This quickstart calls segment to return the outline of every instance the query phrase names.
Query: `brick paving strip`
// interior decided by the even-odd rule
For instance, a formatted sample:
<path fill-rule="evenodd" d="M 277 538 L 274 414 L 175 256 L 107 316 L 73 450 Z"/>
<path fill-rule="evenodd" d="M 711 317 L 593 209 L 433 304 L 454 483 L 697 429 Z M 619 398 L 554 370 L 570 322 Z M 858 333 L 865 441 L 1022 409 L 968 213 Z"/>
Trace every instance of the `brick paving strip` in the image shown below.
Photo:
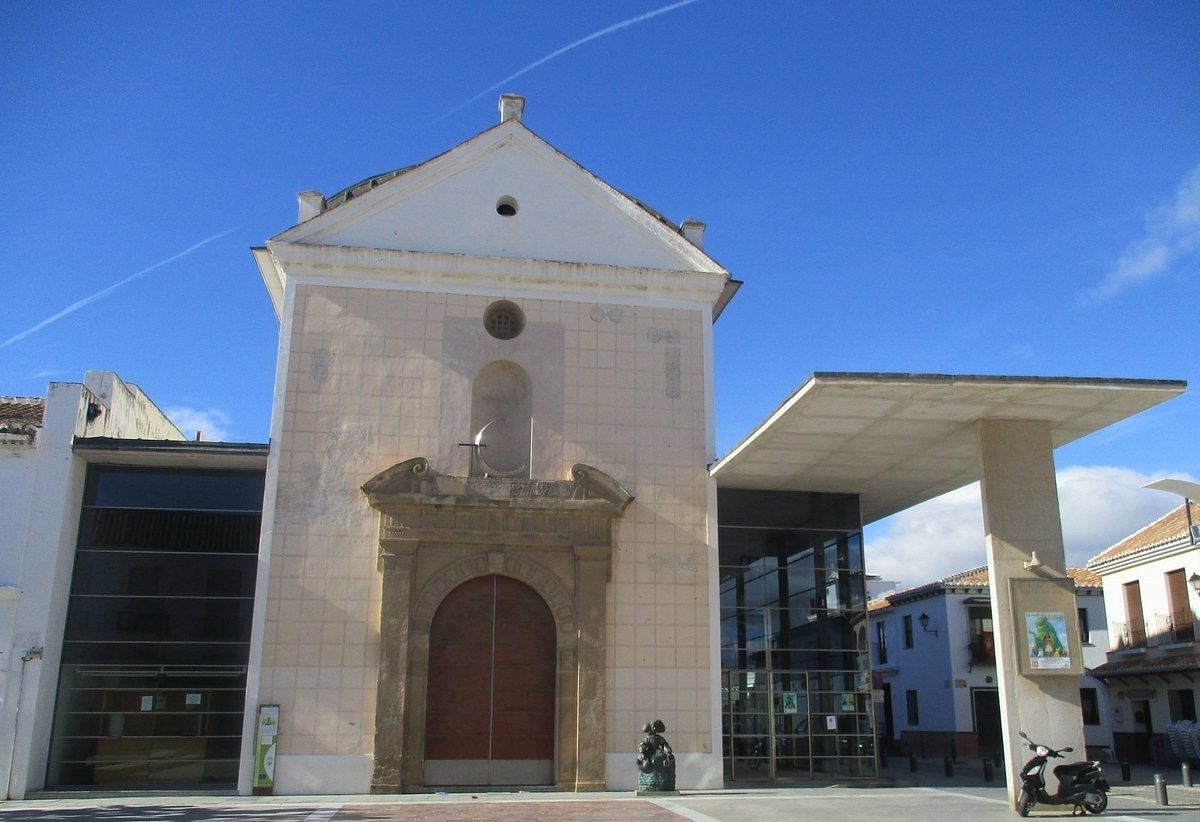
<path fill-rule="evenodd" d="M 430 822 L 573 822 L 580 819 L 589 822 L 628 822 L 632 819 L 642 822 L 680 822 L 686 818 L 647 800 L 595 801 L 578 800 L 525 802 L 519 801 L 476 801 L 455 800 L 444 802 L 405 803 L 394 805 L 344 805 L 335 814 L 309 817 L 314 822 Z"/>

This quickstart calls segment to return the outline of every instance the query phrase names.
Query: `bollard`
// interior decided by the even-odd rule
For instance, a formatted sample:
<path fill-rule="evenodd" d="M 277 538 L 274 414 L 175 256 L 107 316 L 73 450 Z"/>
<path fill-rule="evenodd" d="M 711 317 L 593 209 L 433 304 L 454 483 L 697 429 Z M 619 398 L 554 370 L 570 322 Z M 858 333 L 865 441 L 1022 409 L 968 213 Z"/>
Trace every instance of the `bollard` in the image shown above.
<path fill-rule="evenodd" d="M 989 760 L 985 759 L 983 762 L 983 777 L 984 781 L 990 783 L 994 781 L 994 770 L 993 763 Z"/>
<path fill-rule="evenodd" d="M 1181 763 L 1181 768 L 1182 786 L 1191 788 L 1193 785 L 1191 771 L 1191 766 L 1189 762 L 1185 761 Z"/>
<path fill-rule="evenodd" d="M 915 773 L 918 769 L 917 758 L 916 754 L 909 754 L 909 765 L 910 771 Z"/>
<path fill-rule="evenodd" d="M 1131 781 L 1131 774 L 1130 763 L 1127 761 L 1121 761 L 1120 765 L 1122 781 L 1127 782 Z"/>
<path fill-rule="evenodd" d="M 954 777 L 954 760 L 950 757 L 946 757 L 944 760 L 944 772 L 946 777 Z"/>
<path fill-rule="evenodd" d="M 1156 804 L 1164 806 L 1169 804 L 1167 793 L 1166 781 L 1164 775 L 1160 774 L 1154 774 L 1154 781 Z"/>

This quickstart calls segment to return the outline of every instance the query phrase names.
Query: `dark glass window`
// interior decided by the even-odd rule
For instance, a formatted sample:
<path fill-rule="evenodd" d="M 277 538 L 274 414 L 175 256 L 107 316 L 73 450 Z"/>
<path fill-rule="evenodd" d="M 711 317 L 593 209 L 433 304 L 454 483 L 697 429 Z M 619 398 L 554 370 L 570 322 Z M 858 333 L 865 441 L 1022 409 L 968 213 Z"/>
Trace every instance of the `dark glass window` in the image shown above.
<path fill-rule="evenodd" d="M 811 778 L 816 774 L 875 775 L 874 718 L 869 672 L 870 629 L 867 618 L 863 547 L 857 500 L 853 495 L 772 492 L 718 489 L 719 591 L 725 761 L 729 778 Z"/>
<path fill-rule="evenodd" d="M 910 726 L 918 726 L 920 722 L 918 700 L 918 692 L 915 690 L 906 690 L 907 721 Z"/>
<path fill-rule="evenodd" d="M 1079 607 L 1077 611 L 1078 626 L 1080 635 L 1081 644 L 1091 644 L 1089 620 L 1087 608 Z"/>
<path fill-rule="evenodd" d="M 1080 688 L 1080 699 L 1083 724 L 1093 726 L 1101 724 L 1100 719 L 1099 704 L 1097 692 L 1096 688 Z"/>
<path fill-rule="evenodd" d="M 912 615 L 905 615 L 902 620 L 903 628 L 903 648 L 910 649 L 914 647 L 913 620 Z"/>
<path fill-rule="evenodd" d="M 206 785 L 231 786 L 237 778 L 264 478 L 263 472 L 178 470 L 91 466 L 86 479 L 63 648 L 47 782 L 50 787 L 133 788 Z"/>
<path fill-rule="evenodd" d="M 884 666 L 888 661 L 886 622 L 881 620 L 876 623 L 876 636 L 877 658 L 879 664 Z"/>
<path fill-rule="evenodd" d="M 1173 722 L 1183 721 L 1196 722 L 1197 714 L 1195 697 L 1192 689 L 1167 689 L 1169 719 Z"/>
<path fill-rule="evenodd" d="M 995 648 L 993 624 L 990 605 L 969 605 L 968 610 L 971 662 L 976 664 L 995 665 Z"/>

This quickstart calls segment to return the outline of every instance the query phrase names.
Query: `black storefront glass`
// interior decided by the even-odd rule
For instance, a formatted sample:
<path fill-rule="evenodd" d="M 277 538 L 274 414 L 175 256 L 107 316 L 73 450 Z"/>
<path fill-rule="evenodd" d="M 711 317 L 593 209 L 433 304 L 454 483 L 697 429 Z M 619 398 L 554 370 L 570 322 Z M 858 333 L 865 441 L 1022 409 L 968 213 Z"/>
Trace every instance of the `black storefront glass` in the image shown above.
<path fill-rule="evenodd" d="M 720 619 L 725 776 L 735 780 L 810 778 L 833 775 L 866 776 L 876 775 L 870 675 L 866 635 L 866 594 L 862 537 L 857 498 L 853 495 L 723 490 L 718 491 Z"/>
<path fill-rule="evenodd" d="M 132 788 L 188 786 L 229 787 L 237 780 L 264 479 L 262 471 L 203 471 L 91 466 L 86 479 L 58 687 L 47 784 L 51 788 Z"/>

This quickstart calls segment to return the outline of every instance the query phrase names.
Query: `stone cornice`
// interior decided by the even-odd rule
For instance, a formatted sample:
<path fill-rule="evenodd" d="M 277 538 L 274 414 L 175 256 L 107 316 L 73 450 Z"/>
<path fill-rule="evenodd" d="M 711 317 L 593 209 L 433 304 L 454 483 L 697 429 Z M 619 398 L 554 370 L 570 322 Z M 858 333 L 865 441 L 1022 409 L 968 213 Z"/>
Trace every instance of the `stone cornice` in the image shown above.
<path fill-rule="evenodd" d="M 459 293 L 504 294 L 546 298 L 557 294 L 584 299 L 620 299 L 633 303 L 694 305 L 710 308 L 721 299 L 730 275 L 723 270 L 705 271 L 640 268 L 603 264 L 340 246 L 294 244 L 272 241 L 268 251 L 281 285 L 290 279 L 298 283 Z"/>

